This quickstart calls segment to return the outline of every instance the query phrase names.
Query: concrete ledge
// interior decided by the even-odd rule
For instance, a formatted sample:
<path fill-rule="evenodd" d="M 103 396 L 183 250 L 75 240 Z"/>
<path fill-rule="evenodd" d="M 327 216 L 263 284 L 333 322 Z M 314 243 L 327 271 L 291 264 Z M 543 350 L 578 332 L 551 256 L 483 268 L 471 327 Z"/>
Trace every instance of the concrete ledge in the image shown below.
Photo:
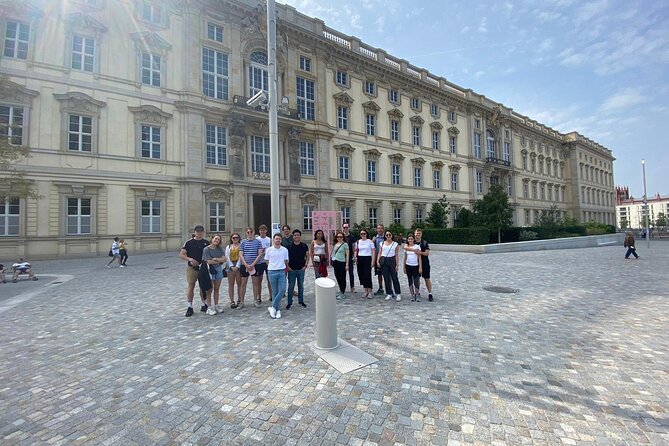
<path fill-rule="evenodd" d="M 462 245 L 440 244 L 431 244 L 430 248 L 436 251 L 459 252 L 463 252 L 479 254 L 498 253 L 521 252 L 545 250 L 568 249 L 618 245 L 622 246 L 625 235 L 624 233 L 576 237 L 542 240 L 538 240 L 497 244 L 479 245 Z"/>

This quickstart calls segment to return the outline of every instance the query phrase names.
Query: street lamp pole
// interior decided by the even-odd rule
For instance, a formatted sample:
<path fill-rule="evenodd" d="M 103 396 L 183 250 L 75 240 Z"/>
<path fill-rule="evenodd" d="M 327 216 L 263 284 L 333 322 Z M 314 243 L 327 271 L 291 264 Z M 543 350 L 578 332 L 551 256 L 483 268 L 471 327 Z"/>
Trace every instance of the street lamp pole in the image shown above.
<path fill-rule="evenodd" d="M 646 232 L 647 248 L 650 249 L 650 216 L 648 204 L 646 184 L 645 163 L 645 159 L 642 159 L 642 168 L 643 190 L 644 192 L 643 199 L 646 221 Z"/>
<path fill-rule="evenodd" d="M 278 93 L 277 89 L 276 52 L 276 8 L 274 0 L 267 0 L 267 33 L 269 80 L 269 131 L 270 153 L 270 185 L 271 207 L 271 235 L 280 232 L 281 219 L 280 212 L 280 196 L 279 189 L 280 169 L 278 139 Z"/>

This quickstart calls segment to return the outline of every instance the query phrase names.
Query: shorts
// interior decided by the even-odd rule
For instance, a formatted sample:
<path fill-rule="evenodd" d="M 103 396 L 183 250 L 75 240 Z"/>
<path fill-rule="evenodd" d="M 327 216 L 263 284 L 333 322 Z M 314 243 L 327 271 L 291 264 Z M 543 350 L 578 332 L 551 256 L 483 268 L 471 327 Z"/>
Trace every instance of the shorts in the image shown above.
<path fill-rule="evenodd" d="M 222 280 L 223 278 L 223 269 L 221 268 L 217 268 L 215 273 L 210 275 L 212 281 L 218 280 Z"/>
<path fill-rule="evenodd" d="M 255 266 L 256 272 L 255 276 L 263 276 L 263 274 L 267 274 L 269 278 L 268 265 L 265 261 L 264 263 L 259 263 Z"/>
<path fill-rule="evenodd" d="M 421 277 L 423 277 L 425 279 L 430 279 L 430 265 L 429 263 L 427 264 L 423 264 L 422 266 L 422 270 Z"/>
<path fill-rule="evenodd" d="M 246 278 L 250 276 L 246 269 L 245 265 L 241 264 L 243 265 L 240 265 L 240 276 Z M 259 275 L 260 268 L 260 264 L 258 264 L 254 267 L 256 272 L 251 276 L 255 276 L 254 277 Z"/>
<path fill-rule="evenodd" d="M 186 272 L 186 276 L 187 282 L 189 285 L 194 284 L 197 282 L 199 271 L 190 266 L 187 266 Z"/>

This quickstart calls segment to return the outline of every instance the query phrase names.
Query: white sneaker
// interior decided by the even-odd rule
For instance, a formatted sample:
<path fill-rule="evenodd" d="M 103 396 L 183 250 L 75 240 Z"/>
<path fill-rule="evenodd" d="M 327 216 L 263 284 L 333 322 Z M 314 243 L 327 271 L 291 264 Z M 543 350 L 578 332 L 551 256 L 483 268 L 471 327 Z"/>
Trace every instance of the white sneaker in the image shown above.
<path fill-rule="evenodd" d="M 387 301 L 391 300 L 392 297 L 389 293 L 385 298 L 386 302 Z"/>
<path fill-rule="evenodd" d="M 397 294 L 399 295 L 396 295 L 396 300 L 397 302 L 401 301 L 401 295 Z"/>
<path fill-rule="evenodd" d="M 214 309 L 216 312 L 217 313 L 221 313 L 224 311 L 218 306 L 220 305 L 214 305 Z"/>
<path fill-rule="evenodd" d="M 281 315 L 281 311 L 279 310 L 277 310 L 275 315 L 276 317 L 276 319 L 280 319 L 282 317 Z"/>
<path fill-rule="evenodd" d="M 120 268 L 125 268 L 125 265 L 119 265 Z"/>
<path fill-rule="evenodd" d="M 269 307 L 268 310 L 271 318 L 275 319 L 277 315 L 277 312 L 275 308 L 273 307 Z"/>
<path fill-rule="evenodd" d="M 209 307 L 206 312 L 207 315 L 217 315 L 217 313 L 215 309 L 211 307 Z"/>

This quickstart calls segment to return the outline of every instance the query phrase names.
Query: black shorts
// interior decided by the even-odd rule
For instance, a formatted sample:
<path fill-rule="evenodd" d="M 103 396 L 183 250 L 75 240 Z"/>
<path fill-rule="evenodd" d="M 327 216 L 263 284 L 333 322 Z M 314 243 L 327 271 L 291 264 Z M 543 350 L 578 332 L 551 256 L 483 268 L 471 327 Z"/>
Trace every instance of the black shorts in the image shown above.
<path fill-rule="evenodd" d="M 249 274 L 247 270 L 246 269 L 245 265 L 241 264 L 240 267 L 240 276 L 245 278 L 249 277 Z"/>
<path fill-rule="evenodd" d="M 421 277 L 423 277 L 425 279 L 430 279 L 430 264 L 425 265 L 424 263 L 422 266 L 422 270 Z"/>
<path fill-rule="evenodd" d="M 262 263 L 256 264 L 255 268 L 256 272 L 255 276 L 262 276 L 266 273 L 268 276 L 268 265 L 265 261 L 265 263 Z"/>

